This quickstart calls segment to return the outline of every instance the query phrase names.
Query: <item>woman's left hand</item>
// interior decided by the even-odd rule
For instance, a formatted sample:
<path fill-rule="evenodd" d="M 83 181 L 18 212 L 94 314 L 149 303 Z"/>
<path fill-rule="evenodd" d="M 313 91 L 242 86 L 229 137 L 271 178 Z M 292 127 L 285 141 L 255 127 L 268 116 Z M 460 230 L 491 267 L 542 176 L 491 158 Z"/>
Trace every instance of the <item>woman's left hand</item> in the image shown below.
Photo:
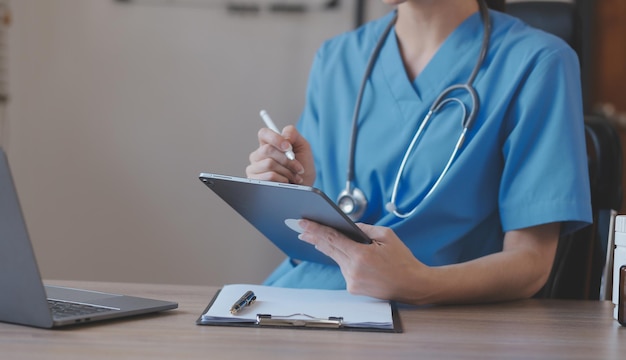
<path fill-rule="evenodd" d="M 334 229 L 309 220 L 300 220 L 299 225 L 304 229 L 298 238 L 313 245 L 320 251 L 334 260 L 339 266 L 347 284 L 347 289 L 351 294 L 365 295 L 383 299 L 406 301 L 410 302 L 412 296 L 407 293 L 407 284 L 414 283 L 415 279 L 420 277 L 429 268 L 416 259 L 411 252 L 390 228 L 358 223 L 359 228 L 372 240 L 372 244 L 363 244 L 353 241 Z"/>

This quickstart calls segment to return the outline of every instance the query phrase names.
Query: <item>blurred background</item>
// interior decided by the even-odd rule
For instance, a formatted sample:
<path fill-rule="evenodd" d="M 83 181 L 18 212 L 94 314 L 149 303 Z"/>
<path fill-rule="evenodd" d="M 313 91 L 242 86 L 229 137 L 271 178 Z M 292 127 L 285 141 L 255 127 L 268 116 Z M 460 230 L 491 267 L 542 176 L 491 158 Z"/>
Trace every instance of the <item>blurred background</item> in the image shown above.
<path fill-rule="evenodd" d="M 249 153 L 257 146 L 256 133 L 262 125 L 258 110 L 267 109 L 279 127 L 296 122 L 303 105 L 306 82 L 314 53 L 323 40 L 391 10 L 379 0 L 281 0 L 231 1 L 203 0 L 0 0 L 0 144 L 7 152 L 43 277 L 47 279 L 65 279 L 219 285 L 232 282 L 261 282 L 284 256 L 197 179 L 201 171 L 243 176 Z M 581 1 L 585 35 L 591 45 L 586 54 L 584 86 L 590 106 L 609 114 L 616 124 L 626 123 L 626 4 L 623 0 Z"/>

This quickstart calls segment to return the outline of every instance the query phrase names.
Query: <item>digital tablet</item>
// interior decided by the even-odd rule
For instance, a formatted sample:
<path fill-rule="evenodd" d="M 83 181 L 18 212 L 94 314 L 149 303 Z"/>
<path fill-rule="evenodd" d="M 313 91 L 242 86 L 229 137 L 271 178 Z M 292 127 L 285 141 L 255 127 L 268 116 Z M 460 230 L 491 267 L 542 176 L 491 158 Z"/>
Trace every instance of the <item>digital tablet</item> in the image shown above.
<path fill-rule="evenodd" d="M 288 256 L 295 259 L 327 264 L 335 264 L 334 260 L 315 249 L 314 246 L 298 239 L 299 228 L 296 222 L 300 219 L 308 219 L 332 227 L 355 241 L 367 244 L 372 243 L 367 235 L 362 232 L 354 222 L 339 209 L 335 203 L 331 200 L 320 190 L 312 187 L 242 178 L 216 174 L 203 173 L 198 176 L 202 182 L 229 205 Z"/>

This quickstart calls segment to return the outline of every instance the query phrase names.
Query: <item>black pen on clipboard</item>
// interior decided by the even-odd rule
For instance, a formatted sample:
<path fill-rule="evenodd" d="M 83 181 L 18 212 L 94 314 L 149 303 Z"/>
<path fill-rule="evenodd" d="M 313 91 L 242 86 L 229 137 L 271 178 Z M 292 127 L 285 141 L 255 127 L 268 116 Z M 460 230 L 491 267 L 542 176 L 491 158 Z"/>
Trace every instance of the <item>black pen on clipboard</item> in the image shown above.
<path fill-rule="evenodd" d="M 256 300 L 256 296 L 253 291 L 248 290 L 248 291 L 241 296 L 231 307 L 229 312 L 233 315 L 237 314 L 240 310 L 246 307 L 251 305 Z"/>

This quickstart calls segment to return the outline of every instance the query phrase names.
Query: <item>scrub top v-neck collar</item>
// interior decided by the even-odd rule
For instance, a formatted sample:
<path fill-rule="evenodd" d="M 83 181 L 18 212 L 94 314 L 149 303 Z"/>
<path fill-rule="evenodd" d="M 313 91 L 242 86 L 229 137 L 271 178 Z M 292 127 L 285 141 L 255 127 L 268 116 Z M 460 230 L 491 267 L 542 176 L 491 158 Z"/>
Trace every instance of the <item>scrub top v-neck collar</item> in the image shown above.
<path fill-rule="evenodd" d="M 482 41 L 483 24 L 479 12 L 477 12 L 466 19 L 449 35 L 423 70 L 413 81 L 409 80 L 401 57 L 396 35 L 395 28 L 388 35 L 384 45 L 381 50 L 378 61 L 380 65 L 385 79 L 393 96 L 399 104 L 408 101 L 423 106 L 423 101 L 428 101 L 427 107 L 441 91 L 454 83 L 466 82 L 478 58 Z"/>

